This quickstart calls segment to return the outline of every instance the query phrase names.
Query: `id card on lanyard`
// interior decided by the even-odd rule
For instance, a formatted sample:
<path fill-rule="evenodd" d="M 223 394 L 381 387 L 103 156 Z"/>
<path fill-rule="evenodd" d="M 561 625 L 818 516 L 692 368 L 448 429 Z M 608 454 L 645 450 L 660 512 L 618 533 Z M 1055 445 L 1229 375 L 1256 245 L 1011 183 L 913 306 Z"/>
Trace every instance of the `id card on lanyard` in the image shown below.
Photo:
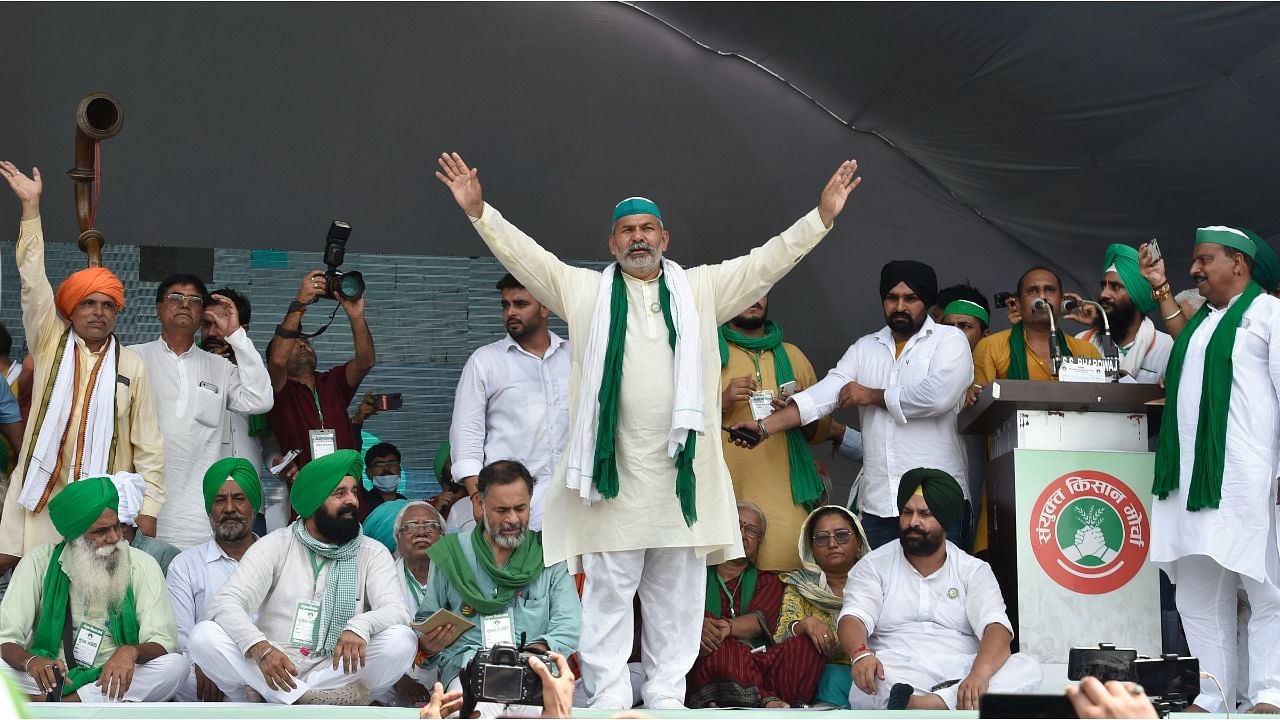
<path fill-rule="evenodd" d="M 500 613 L 482 616 L 482 626 L 483 644 L 486 649 L 490 648 L 499 643 L 510 645 L 514 645 L 514 627 L 512 609 Z"/>
<path fill-rule="evenodd" d="M 334 429 L 324 429 L 325 421 L 320 399 L 317 390 L 313 388 L 311 390 L 321 425 L 321 429 L 309 431 L 310 450 L 312 459 L 319 458 L 336 452 L 336 434 Z"/>
<path fill-rule="evenodd" d="M 101 645 L 106 635 L 106 629 L 85 621 L 78 629 L 73 646 L 73 658 L 75 662 L 84 667 L 91 667 L 95 666 Z"/>

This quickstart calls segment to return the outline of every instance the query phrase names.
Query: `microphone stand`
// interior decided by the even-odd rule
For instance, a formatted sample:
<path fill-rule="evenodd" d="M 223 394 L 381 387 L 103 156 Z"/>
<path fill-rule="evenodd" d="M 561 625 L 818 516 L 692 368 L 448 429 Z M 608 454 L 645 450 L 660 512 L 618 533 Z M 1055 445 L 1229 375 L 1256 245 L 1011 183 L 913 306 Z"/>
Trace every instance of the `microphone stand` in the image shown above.
<path fill-rule="evenodd" d="M 1049 335 L 1049 352 L 1051 361 L 1052 375 L 1056 380 L 1058 376 L 1062 360 L 1059 338 L 1059 331 L 1056 322 L 1053 306 L 1049 303 L 1038 297 L 1034 304 L 1034 308 L 1038 309 L 1043 306 L 1048 315 L 1050 328 Z"/>
<path fill-rule="evenodd" d="M 1104 340 L 1101 344 L 1103 349 L 1104 357 L 1113 361 L 1116 370 L 1112 377 L 1111 382 L 1119 382 L 1120 377 L 1119 370 L 1119 347 L 1112 335 L 1109 322 L 1109 317 L 1101 304 L 1091 300 L 1082 300 L 1081 302 L 1094 306 L 1103 319 L 1103 332 Z M 1073 313 L 1078 309 L 1079 303 L 1073 299 L 1063 300 L 1063 313 Z"/>

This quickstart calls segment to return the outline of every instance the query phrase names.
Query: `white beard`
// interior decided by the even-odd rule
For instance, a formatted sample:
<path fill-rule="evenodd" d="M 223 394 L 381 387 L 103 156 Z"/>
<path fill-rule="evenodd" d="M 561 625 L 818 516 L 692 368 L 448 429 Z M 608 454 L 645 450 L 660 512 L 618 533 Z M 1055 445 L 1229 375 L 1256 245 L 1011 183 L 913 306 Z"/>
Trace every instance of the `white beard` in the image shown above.
<path fill-rule="evenodd" d="M 86 600 L 88 614 L 105 614 L 111 609 L 118 608 L 123 600 L 130 583 L 129 542 L 123 538 L 115 545 L 97 548 L 92 543 L 81 536 L 67 545 L 62 554 L 61 561 L 63 569 L 70 579 L 73 592 Z"/>

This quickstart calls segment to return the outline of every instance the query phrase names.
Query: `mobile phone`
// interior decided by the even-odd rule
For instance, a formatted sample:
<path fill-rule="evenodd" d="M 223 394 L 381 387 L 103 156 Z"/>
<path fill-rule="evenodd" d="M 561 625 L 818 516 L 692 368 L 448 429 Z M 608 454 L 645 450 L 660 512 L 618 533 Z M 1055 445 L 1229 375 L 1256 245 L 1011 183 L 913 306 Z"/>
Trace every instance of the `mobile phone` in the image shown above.
<path fill-rule="evenodd" d="M 1002 291 L 994 294 L 993 299 L 996 307 L 1006 307 L 1009 301 L 1015 297 L 1014 293 L 1006 291 Z"/>
<path fill-rule="evenodd" d="M 785 399 L 796 393 L 797 388 L 796 383 L 794 379 L 779 386 L 779 396 L 781 399 Z"/>
<path fill-rule="evenodd" d="M 732 440 L 744 442 L 753 447 L 759 443 L 761 439 L 758 433 L 747 429 L 737 429 L 726 426 L 722 426 L 722 430 L 728 433 Z"/>
<path fill-rule="evenodd" d="M 1148 249 L 1148 254 L 1151 262 L 1154 263 L 1162 258 L 1162 254 L 1158 242 L 1156 238 L 1153 238 L 1146 243 L 1145 243 Z"/>
<path fill-rule="evenodd" d="M 402 393 L 390 393 L 378 394 L 374 396 L 375 405 L 379 411 L 391 411 L 401 409 L 403 404 Z"/>
<path fill-rule="evenodd" d="M 46 702 L 61 702 L 64 692 L 64 677 L 61 667 L 55 663 L 53 669 L 55 680 L 54 685 L 46 696 Z"/>

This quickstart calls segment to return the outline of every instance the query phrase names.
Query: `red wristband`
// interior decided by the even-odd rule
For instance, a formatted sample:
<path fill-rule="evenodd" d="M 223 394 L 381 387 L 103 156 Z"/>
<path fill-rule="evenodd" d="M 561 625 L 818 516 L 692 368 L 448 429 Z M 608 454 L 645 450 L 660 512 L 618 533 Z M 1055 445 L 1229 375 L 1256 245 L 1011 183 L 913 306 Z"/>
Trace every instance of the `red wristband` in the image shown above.
<path fill-rule="evenodd" d="M 861 645 L 854 649 L 851 655 L 856 655 L 863 652 L 870 652 L 870 647 L 865 643 L 861 644 Z"/>

